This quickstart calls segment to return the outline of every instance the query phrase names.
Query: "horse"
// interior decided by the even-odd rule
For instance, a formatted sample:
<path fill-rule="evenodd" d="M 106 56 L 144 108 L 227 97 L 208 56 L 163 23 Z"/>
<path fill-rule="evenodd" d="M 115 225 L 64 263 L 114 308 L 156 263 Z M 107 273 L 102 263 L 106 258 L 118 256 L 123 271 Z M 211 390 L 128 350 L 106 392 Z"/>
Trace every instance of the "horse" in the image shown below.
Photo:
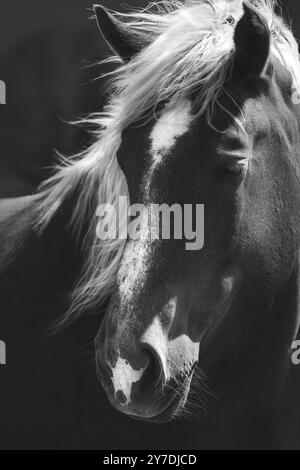
<path fill-rule="evenodd" d="M 11 386 L 3 392 L 8 404 L 11 390 L 20 398 L 20 388 L 33 383 L 29 391 L 37 402 L 40 437 L 34 441 L 45 446 L 45 423 L 60 405 L 59 425 L 78 426 L 80 418 L 71 415 L 67 402 L 82 379 L 75 362 L 59 355 L 66 337 L 71 351 L 98 326 L 95 338 L 96 375 L 103 387 L 97 396 L 93 384 L 87 395 L 100 416 L 92 442 L 84 425 L 83 440 L 57 441 L 49 445 L 77 447 L 183 449 L 299 449 L 299 403 L 300 371 L 291 361 L 292 345 L 299 337 L 299 256 L 300 196 L 299 173 L 300 116 L 298 104 L 300 65 L 296 40 L 281 18 L 275 13 L 273 0 L 238 0 L 191 0 L 159 3 L 158 9 L 115 15 L 98 5 L 94 11 L 103 36 L 122 63 L 112 76 L 111 99 L 102 112 L 94 117 L 93 124 L 98 126 L 94 143 L 71 161 L 65 161 L 35 196 L 1 201 L 0 240 L 0 264 L 1 334 L 7 345 L 6 373 Z M 205 205 L 205 244 L 201 250 L 187 251 L 185 239 L 153 239 L 147 213 L 153 205 Z M 140 238 L 98 240 L 96 209 L 103 204 L 116 205 L 122 196 L 141 207 Z M 40 335 L 48 321 L 61 329 L 59 335 L 45 339 Z M 23 418 L 22 433 L 28 424 L 23 407 L 12 399 L 16 419 Z M 11 419 L 12 406 L 8 405 L 0 411 Z M 50 399 L 42 395 L 50 384 Z M 17 430 L 7 428 L 12 437 Z M 63 381 L 53 383 L 59 374 Z M 113 406 L 108 408 L 105 395 Z"/>

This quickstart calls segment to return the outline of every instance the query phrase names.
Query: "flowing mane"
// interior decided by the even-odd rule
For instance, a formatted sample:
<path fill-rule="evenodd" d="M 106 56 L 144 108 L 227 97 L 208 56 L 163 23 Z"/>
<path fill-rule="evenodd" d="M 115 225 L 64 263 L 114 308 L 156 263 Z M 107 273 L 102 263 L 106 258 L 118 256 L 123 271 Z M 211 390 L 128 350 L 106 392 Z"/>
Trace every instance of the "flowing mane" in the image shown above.
<path fill-rule="evenodd" d="M 118 165 L 116 156 L 121 143 L 121 136 L 124 129 L 145 115 L 155 114 L 155 108 L 160 102 L 176 98 L 180 99 L 188 97 L 197 89 L 197 113 L 206 115 L 210 123 L 234 55 L 234 29 L 243 12 L 243 0 L 202 0 L 170 1 L 164 0 L 144 10 L 125 14 L 114 13 L 125 21 L 145 39 L 146 47 L 128 63 L 120 65 L 112 75 L 110 102 L 101 112 L 84 121 L 96 127 L 95 140 L 92 146 L 69 160 L 63 159 L 55 175 L 43 184 L 40 194 L 37 225 L 40 230 L 44 229 L 65 199 L 77 190 L 77 200 L 70 222 L 74 231 L 79 233 L 88 214 L 90 214 L 89 230 L 84 239 L 84 246 L 87 256 L 81 279 L 73 295 L 71 308 L 64 318 L 63 323 L 98 305 L 110 294 L 125 242 L 121 240 L 103 244 L 96 236 L 97 217 L 91 211 L 96 195 L 99 203 L 117 204 L 120 195 L 128 195 L 126 181 Z M 257 7 L 265 18 L 272 33 L 271 51 L 293 74 L 295 89 L 300 89 L 300 66 L 297 43 L 291 31 L 280 17 L 275 14 L 275 0 L 249 0 L 249 3 Z"/>

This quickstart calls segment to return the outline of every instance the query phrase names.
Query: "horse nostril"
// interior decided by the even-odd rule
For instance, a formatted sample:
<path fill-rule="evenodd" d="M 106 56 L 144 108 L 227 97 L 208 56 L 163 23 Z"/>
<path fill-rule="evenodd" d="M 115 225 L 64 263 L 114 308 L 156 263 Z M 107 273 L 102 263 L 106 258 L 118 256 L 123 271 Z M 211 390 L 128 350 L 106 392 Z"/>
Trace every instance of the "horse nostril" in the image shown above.
<path fill-rule="evenodd" d="M 115 397 L 116 395 L 116 398 L 119 402 L 121 405 L 125 405 L 127 403 L 127 399 L 126 396 L 123 391 L 119 390 L 118 392 L 117 390 Z"/>
<path fill-rule="evenodd" d="M 156 386 L 159 386 L 161 378 L 162 373 L 162 369 L 161 362 L 158 355 L 155 350 L 151 347 L 147 345 L 143 347 L 143 351 L 148 357 L 148 363 L 146 368 L 140 381 L 140 393 L 145 393 L 149 392 L 149 389 L 153 391 Z"/>

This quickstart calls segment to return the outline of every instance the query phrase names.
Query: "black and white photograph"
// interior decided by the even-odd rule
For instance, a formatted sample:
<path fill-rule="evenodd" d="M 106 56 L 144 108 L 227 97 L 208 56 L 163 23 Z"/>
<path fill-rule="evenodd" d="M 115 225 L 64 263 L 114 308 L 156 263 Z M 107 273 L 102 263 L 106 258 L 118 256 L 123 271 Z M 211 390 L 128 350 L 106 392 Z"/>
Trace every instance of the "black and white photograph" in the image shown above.
<path fill-rule="evenodd" d="M 200 466 L 205 451 L 241 451 L 300 450 L 300 0 L 25 0 L 1 0 L 0 14 L 0 451 L 94 451 L 99 465 L 132 468 L 142 465 Z"/>

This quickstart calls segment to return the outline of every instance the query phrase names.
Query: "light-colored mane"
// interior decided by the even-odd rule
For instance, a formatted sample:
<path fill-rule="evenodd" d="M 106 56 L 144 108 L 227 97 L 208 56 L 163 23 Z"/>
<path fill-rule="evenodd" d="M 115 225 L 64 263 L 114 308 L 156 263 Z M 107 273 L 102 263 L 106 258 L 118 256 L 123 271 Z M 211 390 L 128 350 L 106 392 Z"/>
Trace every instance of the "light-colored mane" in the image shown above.
<path fill-rule="evenodd" d="M 145 10 L 127 14 L 117 14 L 143 36 L 148 45 L 130 63 L 121 65 L 113 74 L 110 103 L 100 112 L 86 122 L 97 126 L 96 139 L 92 146 L 69 161 L 63 161 L 55 175 L 44 184 L 41 190 L 38 217 L 38 227 L 43 230 L 65 199 L 76 191 L 77 201 L 74 207 L 71 220 L 72 228 L 79 233 L 88 214 L 90 216 L 89 229 L 84 239 L 84 249 L 86 253 L 86 260 L 81 279 L 73 295 L 72 306 L 62 322 L 75 318 L 80 312 L 90 310 L 101 303 L 111 292 L 124 247 L 124 239 L 104 244 L 96 236 L 97 219 L 91 208 L 95 209 L 94 199 L 96 194 L 99 204 L 108 203 L 117 205 L 119 197 L 128 193 L 125 179 L 118 165 L 116 156 L 121 143 L 121 135 L 125 128 L 149 112 L 155 113 L 155 106 L 162 101 L 186 98 L 197 89 L 197 108 L 200 113 L 205 114 L 210 122 L 234 53 L 234 29 L 243 12 L 242 0 L 200 0 L 170 1 L 164 0 L 157 5 Z M 295 88 L 299 88 L 300 66 L 296 41 L 290 30 L 274 12 L 274 0 L 250 0 L 249 3 L 257 7 L 265 17 L 272 33 L 271 50 L 292 73 L 295 81 Z"/>

